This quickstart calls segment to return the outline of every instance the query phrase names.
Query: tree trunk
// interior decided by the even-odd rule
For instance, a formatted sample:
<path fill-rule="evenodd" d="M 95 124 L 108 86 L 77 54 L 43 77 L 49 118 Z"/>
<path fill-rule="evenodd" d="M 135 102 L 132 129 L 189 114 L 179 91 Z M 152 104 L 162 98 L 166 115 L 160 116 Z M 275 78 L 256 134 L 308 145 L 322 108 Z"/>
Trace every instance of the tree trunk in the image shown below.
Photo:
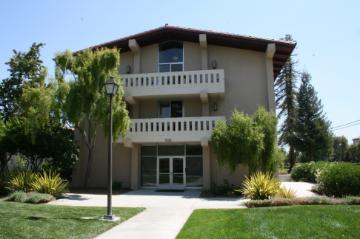
<path fill-rule="evenodd" d="M 84 182 L 83 187 L 86 189 L 88 187 L 88 183 L 90 176 L 93 160 L 93 151 L 94 149 L 96 132 L 94 128 L 93 130 L 93 126 L 92 123 L 90 119 L 89 118 L 87 124 L 88 128 L 87 133 L 87 139 L 85 136 L 84 139 L 86 142 L 86 146 L 88 150 L 88 155 L 87 160 L 86 169 L 84 177 Z"/>
<path fill-rule="evenodd" d="M 289 160 L 289 168 L 288 172 L 290 173 L 292 169 L 296 162 L 295 151 L 293 147 L 291 146 L 290 145 L 288 158 Z"/>

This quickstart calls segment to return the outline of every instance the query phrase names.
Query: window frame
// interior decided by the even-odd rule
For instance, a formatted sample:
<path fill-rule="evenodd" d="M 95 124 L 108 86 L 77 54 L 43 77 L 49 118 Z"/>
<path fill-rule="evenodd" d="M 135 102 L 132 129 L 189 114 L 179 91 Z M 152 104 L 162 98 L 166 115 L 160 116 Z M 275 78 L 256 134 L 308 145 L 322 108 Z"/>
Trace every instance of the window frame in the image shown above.
<path fill-rule="evenodd" d="M 184 43 L 180 41 L 170 40 L 168 41 L 162 42 L 158 44 L 158 55 L 157 59 L 158 71 L 159 73 L 174 72 L 183 72 L 184 70 L 184 65 L 185 67 L 184 61 L 185 57 L 184 50 Z M 171 42 L 169 41 L 180 42 L 182 43 L 182 61 L 176 62 L 164 62 L 160 63 L 160 46 L 161 44 L 167 42 Z M 172 71 L 171 68 L 172 65 L 176 65 L 177 64 L 182 64 L 182 71 Z M 170 71 L 161 72 L 160 69 L 160 65 L 169 65 L 169 69 Z"/>
<path fill-rule="evenodd" d="M 158 104 L 158 117 L 161 118 L 181 118 L 185 117 L 185 105 L 183 100 L 169 100 L 167 101 L 159 101 Z M 180 117 L 172 117 L 172 102 L 181 102 L 182 108 L 182 116 Z M 169 104 L 170 108 L 170 117 L 161 117 L 161 106 L 165 104 Z"/>

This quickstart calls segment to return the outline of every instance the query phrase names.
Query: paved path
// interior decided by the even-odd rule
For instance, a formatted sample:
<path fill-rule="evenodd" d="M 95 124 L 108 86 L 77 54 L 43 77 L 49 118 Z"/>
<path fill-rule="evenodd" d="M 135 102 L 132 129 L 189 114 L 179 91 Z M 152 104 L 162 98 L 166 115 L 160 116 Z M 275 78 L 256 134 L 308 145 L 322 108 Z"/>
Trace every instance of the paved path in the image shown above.
<path fill-rule="evenodd" d="M 183 192 L 156 192 L 152 190 L 138 190 L 119 195 L 113 195 L 113 207 L 146 207 L 145 211 L 116 226 L 96 238 L 101 239 L 126 239 L 170 239 L 175 238 L 194 209 L 207 208 L 243 208 L 244 199 L 240 198 L 199 198 L 200 191 L 194 190 L 190 190 Z M 68 194 L 68 198 L 64 199 L 60 199 L 51 203 L 57 205 L 82 206 L 106 206 L 106 195 L 84 194 Z"/>
<path fill-rule="evenodd" d="M 116 226 L 97 237 L 97 239 L 163 239 L 174 239 L 179 232 L 194 209 L 209 208 L 242 208 L 245 201 L 243 198 L 222 198 L 218 197 L 214 198 L 199 198 L 200 191 L 194 190 L 188 190 L 184 192 L 156 192 L 153 190 L 143 190 L 131 191 L 124 194 L 113 196 L 113 207 L 143 207 L 147 208 L 143 212 Z M 102 194 L 77 194 L 69 193 L 65 199 L 60 199 L 50 203 L 56 205 L 81 206 L 106 206 L 106 195 Z M 282 179 L 282 185 L 295 191 L 298 197 L 314 196 L 315 194 L 310 191 L 313 184 L 301 182 L 290 182 L 286 179 Z"/>

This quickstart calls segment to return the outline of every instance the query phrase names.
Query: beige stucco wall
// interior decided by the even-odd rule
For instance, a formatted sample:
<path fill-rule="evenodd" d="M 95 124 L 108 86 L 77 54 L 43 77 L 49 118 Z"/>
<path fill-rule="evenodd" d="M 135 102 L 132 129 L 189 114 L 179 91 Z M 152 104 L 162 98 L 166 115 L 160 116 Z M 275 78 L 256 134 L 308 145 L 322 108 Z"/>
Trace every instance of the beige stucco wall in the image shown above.
<path fill-rule="evenodd" d="M 163 101 L 176 100 L 183 100 L 184 116 L 187 117 L 201 116 L 201 102 L 200 97 L 193 96 L 195 97 L 189 97 L 180 99 L 178 98 L 166 98 L 156 99 L 152 98 L 139 100 L 136 107 L 139 107 L 139 118 L 158 118 L 159 116 L 159 103 Z"/>
<path fill-rule="evenodd" d="M 266 80 L 265 57 L 265 53 L 231 48 L 227 47 L 208 45 L 208 54 L 209 62 L 216 60 L 219 69 L 224 69 L 225 75 L 225 94 L 224 99 L 210 99 L 210 106 L 211 108 L 210 115 L 224 115 L 229 118 L 234 109 L 251 114 L 256 110 L 258 106 L 267 106 L 267 87 Z M 214 112 L 211 107 L 215 101 L 218 105 L 218 111 Z"/>
<path fill-rule="evenodd" d="M 217 156 L 213 150 L 213 147 L 209 146 L 210 150 L 210 166 L 211 174 L 210 172 L 211 183 L 215 183 L 217 185 L 222 185 L 224 184 L 224 180 L 228 180 L 229 183 L 235 185 L 236 187 L 240 187 L 242 183 L 244 178 L 248 173 L 248 167 L 245 165 L 239 165 L 234 171 L 230 170 L 228 166 L 224 165 L 220 165 L 217 160 Z"/>
<path fill-rule="evenodd" d="M 107 139 L 104 135 L 100 127 L 97 131 L 96 143 L 94 151 L 94 157 L 90 176 L 88 184 L 89 188 L 105 188 L 107 184 L 107 161 L 108 157 L 107 150 Z M 125 147 L 119 143 L 113 143 L 113 181 L 122 183 L 123 187 L 128 188 L 130 187 L 130 178 L 131 156 L 131 149 Z M 73 179 L 71 183 L 71 187 L 78 188 L 83 186 L 83 182 L 85 172 L 87 157 L 87 149 L 84 144 L 81 144 L 80 159 L 75 166 L 73 173 Z"/>

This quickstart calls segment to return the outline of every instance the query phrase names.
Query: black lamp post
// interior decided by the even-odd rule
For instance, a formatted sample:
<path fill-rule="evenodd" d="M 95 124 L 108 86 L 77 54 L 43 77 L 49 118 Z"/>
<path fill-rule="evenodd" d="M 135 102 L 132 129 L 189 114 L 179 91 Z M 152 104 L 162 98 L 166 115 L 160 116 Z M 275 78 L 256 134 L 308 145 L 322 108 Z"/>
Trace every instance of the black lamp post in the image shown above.
<path fill-rule="evenodd" d="M 118 87 L 118 86 L 115 81 L 111 77 L 110 79 L 106 81 L 105 85 L 106 93 L 109 97 L 109 129 L 108 150 L 108 185 L 107 206 L 107 214 L 103 216 L 105 217 L 102 219 L 112 221 L 119 220 L 119 218 L 113 215 L 112 212 L 112 99 L 115 94 L 116 94 Z"/>

